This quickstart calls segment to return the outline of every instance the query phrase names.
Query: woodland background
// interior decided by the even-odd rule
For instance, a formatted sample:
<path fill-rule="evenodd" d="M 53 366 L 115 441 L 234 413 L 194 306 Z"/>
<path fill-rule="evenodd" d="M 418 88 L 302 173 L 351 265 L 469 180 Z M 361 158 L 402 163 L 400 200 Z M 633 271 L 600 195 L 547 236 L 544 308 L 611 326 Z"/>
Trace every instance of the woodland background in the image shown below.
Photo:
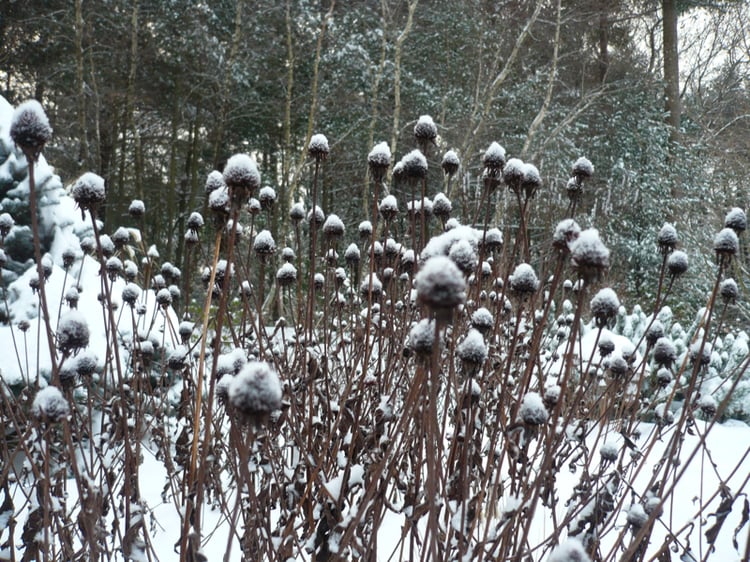
<path fill-rule="evenodd" d="M 439 164 L 443 151 L 455 148 L 463 164 L 451 196 L 463 223 L 481 187 L 481 155 L 491 141 L 498 140 L 511 155 L 537 164 L 546 186 L 535 202 L 533 238 L 546 236 L 562 216 L 570 162 L 584 154 L 597 168 L 581 207 L 618 257 L 609 278 L 620 294 L 638 301 L 652 296 L 660 258 L 653 240 L 665 217 L 675 221 L 694 264 L 688 300 L 705 296 L 704 273 L 712 254 L 700 248 L 730 207 L 747 205 L 750 168 L 750 7 L 742 1 L 616 0 L 458 1 L 275 1 L 3 0 L 0 4 L 0 92 L 14 106 L 30 96 L 42 100 L 56 133 L 45 154 L 67 185 L 83 171 L 94 171 L 108 182 L 108 201 L 102 218 L 113 224 L 125 214 L 132 198 L 145 200 L 150 220 L 143 227 L 144 239 L 155 241 L 176 265 L 184 266 L 183 235 L 187 216 L 205 205 L 204 182 L 209 171 L 222 168 L 229 154 L 250 151 L 258 160 L 264 181 L 275 189 L 280 200 L 269 227 L 276 240 L 289 240 L 289 203 L 304 198 L 310 176 L 305 148 L 313 132 L 323 132 L 331 142 L 330 160 L 322 172 L 323 208 L 333 207 L 351 228 L 371 205 L 364 156 L 377 141 L 387 140 L 396 159 L 413 147 L 412 128 L 419 114 L 432 114 L 439 128 L 438 148 L 430 155 L 431 174 L 442 179 Z M 514 207 L 498 200 L 495 221 L 499 225 L 515 223 Z"/>

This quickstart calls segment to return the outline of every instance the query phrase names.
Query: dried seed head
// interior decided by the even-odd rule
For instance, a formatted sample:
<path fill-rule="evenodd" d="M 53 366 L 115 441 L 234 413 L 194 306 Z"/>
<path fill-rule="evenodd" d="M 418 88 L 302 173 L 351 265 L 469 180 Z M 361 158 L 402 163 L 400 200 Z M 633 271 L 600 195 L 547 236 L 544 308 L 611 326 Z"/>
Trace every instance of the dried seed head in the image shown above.
<path fill-rule="evenodd" d="M 519 158 L 511 158 L 506 163 L 502 173 L 503 181 L 513 193 L 519 193 L 521 189 L 521 185 L 524 177 L 525 164 Z"/>
<path fill-rule="evenodd" d="M 718 261 L 721 266 L 725 266 L 729 264 L 732 258 L 737 252 L 739 248 L 739 240 L 735 231 L 730 228 L 724 228 L 714 237 L 714 250 Z"/>
<path fill-rule="evenodd" d="M 344 254 L 344 258 L 347 264 L 352 267 L 356 266 L 359 262 L 361 258 L 359 247 L 355 243 L 351 243 L 346 249 Z"/>
<path fill-rule="evenodd" d="M 724 221 L 724 227 L 733 229 L 738 236 L 747 229 L 747 220 L 745 212 L 741 209 L 736 207 L 730 210 L 727 214 Z"/>
<path fill-rule="evenodd" d="M 293 222 L 293 223 L 297 224 L 302 221 L 305 217 L 305 209 L 303 204 L 299 202 L 293 204 L 290 210 L 289 214 L 290 218 Z"/>
<path fill-rule="evenodd" d="M 593 298 L 590 304 L 591 312 L 597 327 L 601 327 L 606 326 L 609 321 L 616 316 L 620 306 L 619 300 L 615 292 L 610 288 L 602 288 Z"/>
<path fill-rule="evenodd" d="M 325 135 L 319 133 L 312 135 L 308 148 L 308 155 L 317 161 L 325 160 L 330 152 L 328 140 Z"/>
<path fill-rule="evenodd" d="M 204 222 L 203 218 L 201 214 L 197 212 L 192 212 L 189 217 L 187 221 L 187 228 L 192 231 L 196 233 L 200 231 L 204 227 Z"/>
<path fill-rule="evenodd" d="M 524 396 L 519 409 L 518 416 L 521 421 L 528 425 L 536 426 L 545 424 L 549 418 L 549 414 L 542 398 L 537 392 L 527 392 Z"/>
<path fill-rule="evenodd" d="M 665 330 L 664 326 L 660 320 L 655 319 L 647 330 L 645 336 L 645 338 L 648 344 L 653 346 L 659 339 L 665 336 Z"/>
<path fill-rule="evenodd" d="M 265 210 L 271 210 L 275 204 L 277 199 L 277 195 L 275 191 L 272 187 L 268 186 L 263 186 L 260 190 L 258 198 L 259 200 L 260 207 Z"/>
<path fill-rule="evenodd" d="M 373 231 L 373 227 L 370 221 L 362 221 L 358 227 L 358 231 L 361 239 L 369 239 L 371 236 Z"/>
<path fill-rule="evenodd" d="M 47 386 L 37 392 L 32 405 L 32 414 L 38 419 L 46 423 L 57 423 L 67 418 L 70 412 L 70 408 L 68 402 L 63 395 L 59 388 L 52 386 Z"/>
<path fill-rule="evenodd" d="M 450 248 L 448 256 L 464 275 L 468 275 L 474 271 L 478 263 L 478 259 L 475 250 L 469 241 L 463 238 L 453 244 Z"/>
<path fill-rule="evenodd" d="M 241 205 L 245 202 L 259 189 L 261 180 L 260 174 L 254 161 L 248 154 L 234 154 L 226 163 L 223 173 L 223 179 L 230 191 L 233 203 Z"/>
<path fill-rule="evenodd" d="M 730 278 L 722 280 L 719 290 L 722 299 L 726 304 L 731 304 L 735 303 L 739 294 L 739 289 L 737 284 L 735 280 Z"/>
<path fill-rule="evenodd" d="M 269 230 L 263 230 L 256 235 L 253 244 L 253 249 L 257 256 L 263 259 L 274 254 L 276 249 L 275 242 Z"/>
<path fill-rule="evenodd" d="M 498 142 L 493 141 L 486 150 L 483 156 L 483 164 L 486 172 L 492 177 L 499 178 L 502 176 L 503 170 L 506 164 L 506 151 Z"/>
<path fill-rule="evenodd" d="M 410 330 L 407 344 L 409 349 L 419 356 L 424 357 L 429 356 L 432 352 L 433 346 L 435 342 L 435 324 L 434 320 L 424 318 L 417 323 Z"/>
<path fill-rule="evenodd" d="M 57 346 L 62 352 L 64 356 L 75 354 L 80 350 L 88 346 L 89 342 L 90 334 L 89 328 L 85 317 L 82 313 L 76 310 L 70 310 L 61 316 L 58 324 L 56 340 L 57 340 Z"/>
<path fill-rule="evenodd" d="M 581 232 L 580 227 L 574 219 L 566 219 L 558 223 L 553 235 L 553 246 L 564 253 L 568 253 L 572 244 L 577 240 Z"/>
<path fill-rule="evenodd" d="M 218 189 L 226 188 L 226 183 L 225 183 L 223 174 L 217 170 L 213 170 L 208 176 L 205 185 L 205 191 L 206 195 L 210 195 L 214 191 Z"/>
<path fill-rule="evenodd" d="M 582 182 L 589 179 L 593 176 L 594 170 L 594 166 L 586 157 L 579 157 L 573 165 L 572 174 L 579 184 L 584 183 Z"/>
<path fill-rule="evenodd" d="M 387 142 L 380 142 L 374 146 L 368 155 L 368 167 L 373 180 L 377 182 L 382 182 L 390 166 L 392 157 L 390 149 Z"/>
<path fill-rule="evenodd" d="M 445 174 L 449 177 L 454 176 L 457 172 L 460 166 L 460 160 L 457 154 L 454 150 L 448 150 L 444 155 L 441 164 L 441 166 Z"/>
<path fill-rule="evenodd" d="M 686 253 L 677 249 L 670 254 L 667 260 L 667 269 L 670 275 L 674 277 L 679 277 L 687 271 L 688 267 L 688 257 Z"/>
<path fill-rule="evenodd" d="M 345 229 L 343 221 L 335 214 L 330 214 L 326 219 L 323 225 L 323 232 L 326 238 L 330 241 L 335 241 L 339 239 L 344 235 Z"/>
<path fill-rule="evenodd" d="M 437 128 L 431 116 L 427 115 L 421 115 L 419 118 L 414 128 L 414 135 L 417 141 L 420 146 L 425 146 L 428 144 L 435 144 L 435 140 L 437 137 Z"/>
<path fill-rule="evenodd" d="M 657 236 L 657 244 L 661 253 L 665 255 L 673 251 L 676 247 L 678 240 L 677 232 L 674 226 L 670 223 L 665 223 L 660 230 Z"/>
<path fill-rule="evenodd" d="M 145 214 L 145 206 L 142 200 L 135 199 L 137 200 L 132 200 L 129 206 L 128 211 L 129 215 L 133 218 L 142 218 Z"/>
<path fill-rule="evenodd" d="M 488 355 L 488 351 L 487 346 L 482 335 L 478 330 L 470 329 L 466 336 L 459 344 L 456 349 L 457 354 L 463 364 L 465 370 L 469 376 L 473 376 L 486 360 Z"/>
<path fill-rule="evenodd" d="M 403 172 L 406 178 L 413 180 L 420 180 L 427 176 L 428 166 L 427 161 L 424 155 L 421 151 L 415 149 L 402 157 L 401 163 L 403 167 Z"/>
<path fill-rule="evenodd" d="M 442 192 L 438 192 L 433 199 L 433 211 L 434 215 L 444 222 L 449 219 L 452 211 L 452 203 Z"/>
<path fill-rule="evenodd" d="M 515 267 L 513 274 L 508 279 L 511 291 L 519 297 L 527 297 L 536 292 L 539 287 L 539 281 L 533 269 L 529 264 L 522 263 Z"/>
<path fill-rule="evenodd" d="M 609 256 L 610 252 L 602 242 L 596 229 L 588 229 L 581 232 L 570 248 L 572 265 L 582 279 L 587 283 L 598 280 L 609 267 Z"/>
<path fill-rule="evenodd" d="M 464 302 L 466 297 L 465 293 L 466 287 L 464 276 L 451 259 L 445 256 L 436 256 L 428 259 L 417 274 L 415 278 L 415 285 L 419 299 L 437 314 L 448 313 L 454 308 Z"/>
<path fill-rule="evenodd" d="M 396 218 L 398 214 L 398 206 L 397 199 L 392 195 L 386 195 L 380 203 L 378 209 L 380 214 L 384 219 L 385 221 L 389 222 Z"/>
<path fill-rule="evenodd" d="M 103 178 L 91 172 L 85 173 L 76 180 L 71 188 L 71 193 L 76 203 L 82 212 L 82 217 L 84 211 L 88 210 L 94 216 L 98 208 L 105 200 L 105 183 Z"/>
<path fill-rule="evenodd" d="M 15 110 L 12 117 L 10 129 L 10 136 L 17 146 L 29 157 L 36 158 L 46 144 L 51 138 L 53 132 L 48 119 L 40 103 L 33 99 L 21 103 Z"/>
<path fill-rule="evenodd" d="M 278 284 L 283 287 L 287 287 L 295 283 L 297 279 L 297 271 L 295 267 L 290 263 L 286 262 L 277 270 L 276 277 Z"/>
<path fill-rule="evenodd" d="M 249 421 L 256 423 L 264 421 L 272 412 L 281 408 L 282 404 L 282 387 L 278 375 L 269 365 L 263 362 L 254 361 L 246 364 L 238 374 L 234 376 L 228 388 L 228 396 L 229 404 L 239 413 Z"/>
<path fill-rule="evenodd" d="M 307 220 L 310 225 L 315 228 L 319 228 L 323 223 L 325 219 L 325 215 L 321 207 L 316 206 L 307 213 Z"/>
<path fill-rule="evenodd" d="M 666 337 L 660 337 L 654 345 L 653 354 L 653 358 L 656 364 L 668 368 L 673 364 L 677 356 L 676 348 L 670 339 Z"/>

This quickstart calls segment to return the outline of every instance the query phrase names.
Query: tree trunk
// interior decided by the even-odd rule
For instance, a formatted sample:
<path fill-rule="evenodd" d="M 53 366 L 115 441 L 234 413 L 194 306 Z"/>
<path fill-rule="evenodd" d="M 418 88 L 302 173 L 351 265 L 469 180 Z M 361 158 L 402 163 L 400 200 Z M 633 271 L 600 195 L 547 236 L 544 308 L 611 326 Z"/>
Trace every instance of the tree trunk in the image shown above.
<path fill-rule="evenodd" d="M 663 34 L 663 53 L 666 109 L 668 117 L 668 123 L 671 127 L 670 136 L 670 141 L 676 143 L 679 139 L 679 133 L 681 113 L 679 81 L 678 36 L 677 26 L 678 14 L 675 0 L 662 0 Z"/>

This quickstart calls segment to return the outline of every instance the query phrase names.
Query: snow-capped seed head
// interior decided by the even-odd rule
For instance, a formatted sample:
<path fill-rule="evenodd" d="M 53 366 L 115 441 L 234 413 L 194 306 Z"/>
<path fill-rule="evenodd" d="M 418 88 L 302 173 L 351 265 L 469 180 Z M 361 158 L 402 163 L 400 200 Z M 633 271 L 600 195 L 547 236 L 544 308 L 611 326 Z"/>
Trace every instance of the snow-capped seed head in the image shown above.
<path fill-rule="evenodd" d="M 112 281 L 116 280 L 122 273 L 123 269 L 123 265 L 121 260 L 114 256 L 106 260 L 105 267 L 106 271 L 109 277 Z"/>
<path fill-rule="evenodd" d="M 401 270 L 406 273 L 411 272 L 416 262 L 416 258 L 415 253 L 413 249 L 407 249 L 402 253 L 400 262 Z"/>
<path fill-rule="evenodd" d="M 338 264 L 338 260 L 339 256 L 337 252 L 334 248 L 329 248 L 325 254 L 325 259 L 327 266 L 335 268 Z"/>
<path fill-rule="evenodd" d="M 328 140 L 325 135 L 319 133 L 311 136 L 308 148 L 308 152 L 309 156 L 317 161 L 325 160 L 330 152 Z"/>
<path fill-rule="evenodd" d="M 414 128 L 414 135 L 417 141 L 420 146 L 425 145 L 429 143 L 434 144 L 437 137 L 437 127 L 430 115 L 421 115 L 419 118 Z"/>
<path fill-rule="evenodd" d="M 602 330 L 598 343 L 598 347 L 599 353 L 602 358 L 609 356 L 615 349 L 615 345 L 613 340 L 608 332 Z"/>
<path fill-rule="evenodd" d="M 738 236 L 747 229 L 747 218 L 745 212 L 741 209 L 737 207 L 733 207 L 727 214 L 724 220 L 724 227 L 733 229 Z"/>
<path fill-rule="evenodd" d="M 283 261 L 292 263 L 296 258 L 296 255 L 293 249 L 289 247 L 284 247 L 281 252 L 281 257 Z"/>
<path fill-rule="evenodd" d="M 196 233 L 202 229 L 204 225 L 204 221 L 202 215 L 197 212 L 192 212 L 188 218 L 187 223 L 187 228 L 192 231 L 196 232 Z"/>
<path fill-rule="evenodd" d="M 57 346 L 62 352 L 64 356 L 75 354 L 80 350 L 88 346 L 90 335 L 88 324 L 84 315 L 80 312 L 76 310 L 71 310 L 61 315 L 58 325 L 56 338 Z"/>
<path fill-rule="evenodd" d="M 220 354 L 217 361 L 217 370 L 216 374 L 220 378 L 227 374 L 236 375 L 244 368 L 247 363 L 247 358 L 242 348 L 235 348 L 227 352 Z"/>
<path fill-rule="evenodd" d="M 724 228 L 714 237 L 714 250 L 720 265 L 728 265 L 731 261 L 732 257 L 736 254 L 739 248 L 739 240 L 735 231 L 730 228 Z"/>
<path fill-rule="evenodd" d="M 570 538 L 556 547 L 548 557 L 546 562 L 592 562 L 581 542 L 575 538 Z"/>
<path fill-rule="evenodd" d="M 442 192 L 438 192 L 433 199 L 433 211 L 434 215 L 444 222 L 450 217 L 452 210 L 452 203 Z"/>
<path fill-rule="evenodd" d="M 247 206 L 249 213 L 253 216 L 258 215 L 264 207 L 258 199 L 251 197 L 248 201 Z"/>
<path fill-rule="evenodd" d="M 494 327 L 494 319 L 490 311 L 486 307 L 481 307 L 472 313 L 471 318 L 471 326 L 482 334 L 486 334 Z"/>
<path fill-rule="evenodd" d="M 568 197 L 571 201 L 575 202 L 579 200 L 582 194 L 582 185 L 578 183 L 577 179 L 573 177 L 568 179 L 566 183 L 566 193 Z"/>
<path fill-rule="evenodd" d="M 488 355 L 488 351 L 487 346 L 482 335 L 478 330 L 470 329 L 466 336 L 459 344 L 456 349 L 457 354 L 462 362 L 464 369 L 469 376 L 473 376 L 486 360 Z"/>
<path fill-rule="evenodd" d="M 277 197 L 276 191 L 271 187 L 269 186 L 265 186 L 260 189 L 258 198 L 260 205 L 262 209 L 267 210 L 273 208 L 274 204 L 276 203 Z"/>
<path fill-rule="evenodd" d="M 417 180 L 422 179 L 427 175 L 428 167 L 427 161 L 423 153 L 420 150 L 416 149 L 403 156 L 401 163 L 403 167 L 403 172 L 405 177 L 412 180 Z"/>
<path fill-rule="evenodd" d="M 613 289 L 609 288 L 602 288 L 592 299 L 590 305 L 591 313 L 594 318 L 597 327 L 601 327 L 606 326 L 609 321 L 616 316 L 620 306 L 619 300 Z"/>
<path fill-rule="evenodd" d="M 678 242 L 678 236 L 675 227 L 670 223 L 665 223 L 660 230 L 657 236 L 657 244 L 661 253 L 666 255 L 674 250 Z"/>
<path fill-rule="evenodd" d="M 228 388 L 228 402 L 243 418 L 253 423 L 260 423 L 266 420 L 272 412 L 280 409 L 282 405 L 282 387 L 278 376 L 273 368 L 264 362 L 254 361 L 246 364 L 238 374 L 234 376 Z"/>
<path fill-rule="evenodd" d="M 408 340 L 408 345 L 409 349 L 419 356 L 424 357 L 429 356 L 432 352 L 433 346 L 435 342 L 435 321 L 427 318 L 421 320 L 412 327 L 409 333 Z"/>
<path fill-rule="evenodd" d="M 72 309 L 76 309 L 80 298 L 80 294 L 78 288 L 73 286 L 66 290 L 64 298 L 68 307 Z"/>
<path fill-rule="evenodd" d="M 344 258 L 347 264 L 351 267 L 356 266 L 359 262 L 361 258 L 361 254 L 359 248 L 355 243 L 351 243 L 346 249 L 344 254 Z"/>
<path fill-rule="evenodd" d="M 702 344 L 700 340 L 698 340 L 691 345 L 689 352 L 690 359 L 694 362 L 698 361 L 703 367 L 711 363 L 712 345 L 709 341 Z"/>
<path fill-rule="evenodd" d="M 255 236 L 253 244 L 253 250 L 260 258 L 265 258 L 274 254 L 276 249 L 275 242 L 269 230 L 263 230 Z"/>
<path fill-rule="evenodd" d="M 2 213 L 0 216 L 0 237 L 4 238 L 8 235 L 15 224 L 13 217 L 8 213 Z"/>
<path fill-rule="evenodd" d="M 612 462 L 616 461 L 619 455 L 620 448 L 616 441 L 610 440 L 606 440 L 602 445 L 600 449 L 600 453 L 602 460 L 608 462 Z"/>
<path fill-rule="evenodd" d="M 321 207 L 317 205 L 307 213 L 307 220 L 313 227 L 318 228 L 322 225 L 325 219 L 325 214 Z"/>
<path fill-rule="evenodd" d="M 402 249 L 401 244 L 395 241 L 395 239 L 389 237 L 386 241 L 384 249 L 384 253 L 386 257 L 392 259 L 397 257 L 401 253 Z"/>
<path fill-rule="evenodd" d="M 304 205 L 300 202 L 298 202 L 293 204 L 289 212 L 289 216 L 293 223 L 297 224 L 305 218 L 305 210 Z"/>
<path fill-rule="evenodd" d="M 580 278 L 589 283 L 600 278 L 603 273 L 609 268 L 609 258 L 610 252 L 602 242 L 596 229 L 588 229 L 581 232 L 578 237 L 572 244 L 570 248 L 571 254 L 571 263 L 573 267 L 578 273 Z"/>
<path fill-rule="evenodd" d="M 172 284 L 167 287 L 173 302 L 175 301 L 179 301 L 181 296 L 181 292 L 178 286 L 174 284 Z"/>
<path fill-rule="evenodd" d="M 632 504 L 627 511 L 626 518 L 628 524 L 636 531 L 642 528 L 648 522 L 648 515 L 641 504 Z"/>
<path fill-rule="evenodd" d="M 210 195 L 214 191 L 226 187 L 223 174 L 217 170 L 213 170 L 208 176 L 205 185 L 205 191 L 206 195 Z"/>
<path fill-rule="evenodd" d="M 569 252 L 571 246 L 578 238 L 581 232 L 580 227 L 574 219 L 565 219 L 556 226 L 553 236 L 553 246 L 559 250 L 565 253 Z"/>
<path fill-rule="evenodd" d="M 737 284 L 735 280 L 730 278 L 726 278 L 720 283 L 719 292 L 722 299 L 725 303 L 730 304 L 735 303 L 739 294 L 739 289 Z"/>
<path fill-rule="evenodd" d="M 191 229 L 187 229 L 184 235 L 184 239 L 189 248 L 196 245 L 200 242 L 200 238 L 197 231 Z"/>
<path fill-rule="evenodd" d="M 71 194 L 82 213 L 88 209 L 94 215 L 98 208 L 105 200 L 105 183 L 103 178 L 91 172 L 86 172 L 75 181 L 71 188 Z"/>
<path fill-rule="evenodd" d="M 67 270 L 72 266 L 76 259 L 77 255 L 75 248 L 69 246 L 63 250 L 62 256 L 63 268 Z"/>
<path fill-rule="evenodd" d="M 224 168 L 223 175 L 224 182 L 231 191 L 233 200 L 241 204 L 248 200 L 251 195 L 260 188 L 261 178 L 256 163 L 248 154 L 236 154 L 229 158 Z"/>
<path fill-rule="evenodd" d="M 475 251 L 470 242 L 464 238 L 462 238 L 453 244 L 450 248 L 448 256 L 456 265 L 464 275 L 468 275 L 475 270 L 478 263 L 478 259 Z"/>
<path fill-rule="evenodd" d="M 659 387 L 664 388 L 672 382 L 673 378 L 671 373 L 669 369 L 662 367 L 657 370 L 656 376 L 656 380 Z"/>
<path fill-rule="evenodd" d="M 98 368 L 98 360 L 96 355 L 90 351 L 85 351 L 79 353 L 72 362 L 78 375 L 84 377 L 89 376 L 96 372 Z"/>
<path fill-rule="evenodd" d="M 145 206 L 142 200 L 135 199 L 131 201 L 128 210 L 130 217 L 138 219 L 138 218 L 142 218 L 145 214 Z"/>
<path fill-rule="evenodd" d="M 674 423 L 674 412 L 667 408 L 665 404 L 660 404 L 654 407 L 654 412 L 655 418 L 659 421 L 660 425 L 669 424 Z"/>
<path fill-rule="evenodd" d="M 183 344 L 188 344 L 189 340 L 193 333 L 195 326 L 195 322 L 186 321 L 182 321 L 179 325 L 178 330 L 181 340 Z"/>
<path fill-rule="evenodd" d="M 485 169 L 494 177 L 500 177 L 506 164 L 506 151 L 500 144 L 495 141 L 493 141 L 485 151 L 483 157 L 483 164 Z"/>
<path fill-rule="evenodd" d="M 156 300 L 157 304 L 163 308 L 169 307 L 172 303 L 173 298 L 171 293 L 168 288 L 162 288 L 157 292 L 156 296 Z"/>
<path fill-rule="evenodd" d="M 651 324 L 647 330 L 645 336 L 646 341 L 649 345 L 653 345 L 661 338 L 665 336 L 665 329 L 663 323 L 656 318 Z"/>
<path fill-rule="evenodd" d="M 358 231 L 361 239 L 369 239 L 371 236 L 373 231 L 373 227 L 370 221 L 362 221 L 358 226 Z"/>
<path fill-rule="evenodd" d="M 405 171 L 403 159 L 394 164 L 393 169 L 393 177 L 394 183 L 398 183 L 405 178 Z"/>
<path fill-rule="evenodd" d="M 503 238 L 502 233 L 497 227 L 492 227 L 485 232 L 483 239 L 480 239 L 480 243 L 484 244 L 485 248 L 491 252 L 499 251 L 502 247 L 503 243 Z"/>
<path fill-rule="evenodd" d="M 121 226 L 116 229 L 111 238 L 116 248 L 121 249 L 130 242 L 130 231 L 126 228 Z"/>
<path fill-rule="evenodd" d="M 386 195 L 380 203 L 378 209 L 380 214 L 384 219 L 385 221 L 389 222 L 396 218 L 398 211 L 398 206 L 397 199 L 392 195 Z"/>
<path fill-rule="evenodd" d="M 662 337 L 655 342 L 653 350 L 653 358 L 656 364 L 662 366 L 669 368 L 674 362 L 677 356 L 676 349 L 670 338 Z"/>
<path fill-rule="evenodd" d="M 297 271 L 295 267 L 289 262 L 285 262 L 277 271 L 276 276 L 277 281 L 281 287 L 287 287 L 295 283 L 297 279 Z"/>
<path fill-rule="evenodd" d="M 39 102 L 33 99 L 24 102 L 17 106 L 12 117 L 10 129 L 10 136 L 14 142 L 27 156 L 35 159 L 52 136 L 52 129 L 43 108 Z"/>
<path fill-rule="evenodd" d="M 179 345 L 168 352 L 166 360 L 168 369 L 175 371 L 182 371 L 188 366 L 190 358 L 189 355 L 189 348 L 185 345 Z"/>
<path fill-rule="evenodd" d="M 460 166 L 460 160 L 457 154 L 454 150 L 448 150 L 444 155 L 441 164 L 444 174 L 450 178 L 456 174 Z"/>
<path fill-rule="evenodd" d="M 521 188 L 523 189 L 526 199 L 532 198 L 535 194 L 542 184 L 542 180 L 538 170 L 533 164 L 525 163 L 523 169 L 523 177 L 521 183 Z"/>
<path fill-rule="evenodd" d="M 452 309 L 464 302 L 466 297 L 465 291 L 466 287 L 464 276 L 452 260 L 445 256 L 435 256 L 427 260 L 415 277 L 415 285 L 419 300 L 429 307 L 432 311 L 439 315 L 449 316 Z"/>
<path fill-rule="evenodd" d="M 533 269 L 529 264 L 521 263 L 514 269 L 513 273 L 509 278 L 510 290 L 519 297 L 526 297 L 534 293 L 539 287 L 539 281 Z"/>
<path fill-rule="evenodd" d="M 45 281 L 49 279 L 53 272 L 54 266 L 52 259 L 49 254 L 45 254 L 42 258 L 41 262 L 44 279 Z"/>
<path fill-rule="evenodd" d="M 326 219 L 323 225 L 323 232 L 326 238 L 330 241 L 335 241 L 339 239 L 344 235 L 345 229 L 343 221 L 335 214 L 330 214 Z"/>
<path fill-rule="evenodd" d="M 528 425 L 536 426 L 545 424 L 549 418 L 549 414 L 542 398 L 537 392 L 529 392 L 524 395 L 521 403 L 518 414 L 519 419 L 524 423 Z"/>
<path fill-rule="evenodd" d="M 615 378 L 619 378 L 625 375 L 628 371 L 628 363 L 621 353 L 614 352 L 610 356 L 607 361 L 607 366 L 609 371 Z"/>
<path fill-rule="evenodd" d="M 667 259 L 667 269 L 670 275 L 674 277 L 679 277 L 687 271 L 688 267 L 688 257 L 686 253 L 677 249 L 671 253 Z"/>
<path fill-rule="evenodd" d="M 580 157 L 574 162 L 572 169 L 572 175 L 575 177 L 579 184 L 586 180 L 590 179 L 593 175 L 594 171 L 594 167 L 590 160 L 584 157 Z"/>
<path fill-rule="evenodd" d="M 503 181 L 511 191 L 516 192 L 520 190 L 522 181 L 523 182 L 525 165 L 522 160 L 515 158 L 511 158 L 506 163 L 502 173 Z"/>
<path fill-rule="evenodd" d="M 707 419 L 713 418 L 716 414 L 718 406 L 716 399 L 710 394 L 706 393 L 701 395 L 696 402 L 696 406 L 703 414 Z"/>
<path fill-rule="evenodd" d="M 363 297 L 366 298 L 370 295 L 374 301 L 375 300 L 379 299 L 382 293 L 383 287 L 382 283 L 375 272 L 372 272 L 360 285 L 360 292 Z"/>
<path fill-rule="evenodd" d="M 545 405 L 548 409 L 552 409 L 558 403 L 561 392 L 561 387 L 558 385 L 550 385 L 544 388 L 543 399 Z"/>
<path fill-rule="evenodd" d="M 374 146 L 368 155 L 368 167 L 373 180 L 381 183 L 391 163 L 392 155 L 388 143 L 383 141 Z"/>
<path fill-rule="evenodd" d="M 211 192 L 208 197 L 208 206 L 214 215 L 217 225 L 222 225 L 227 220 L 230 209 L 230 200 L 228 188 L 222 187 Z"/>
<path fill-rule="evenodd" d="M 69 404 L 63 395 L 59 388 L 50 385 L 38 391 L 32 404 L 32 413 L 34 417 L 46 423 L 57 423 L 67 418 L 70 412 Z"/>

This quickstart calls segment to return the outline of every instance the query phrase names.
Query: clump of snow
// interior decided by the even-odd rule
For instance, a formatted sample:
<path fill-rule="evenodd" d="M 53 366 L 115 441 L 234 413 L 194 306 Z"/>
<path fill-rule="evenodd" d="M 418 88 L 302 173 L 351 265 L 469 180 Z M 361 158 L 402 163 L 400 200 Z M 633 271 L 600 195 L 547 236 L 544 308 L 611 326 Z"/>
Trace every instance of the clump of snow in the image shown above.
<path fill-rule="evenodd" d="M 569 251 L 571 246 L 578 238 L 581 232 L 580 227 L 574 219 L 566 219 L 558 223 L 553 234 L 553 246 L 564 251 Z"/>
<path fill-rule="evenodd" d="M 591 562 L 591 560 L 579 539 L 570 538 L 555 548 L 547 559 L 547 562 Z"/>
<path fill-rule="evenodd" d="M 642 528 L 648 520 L 648 516 L 642 504 L 634 503 L 627 509 L 626 519 L 629 525 L 630 525 L 636 530 Z"/>

